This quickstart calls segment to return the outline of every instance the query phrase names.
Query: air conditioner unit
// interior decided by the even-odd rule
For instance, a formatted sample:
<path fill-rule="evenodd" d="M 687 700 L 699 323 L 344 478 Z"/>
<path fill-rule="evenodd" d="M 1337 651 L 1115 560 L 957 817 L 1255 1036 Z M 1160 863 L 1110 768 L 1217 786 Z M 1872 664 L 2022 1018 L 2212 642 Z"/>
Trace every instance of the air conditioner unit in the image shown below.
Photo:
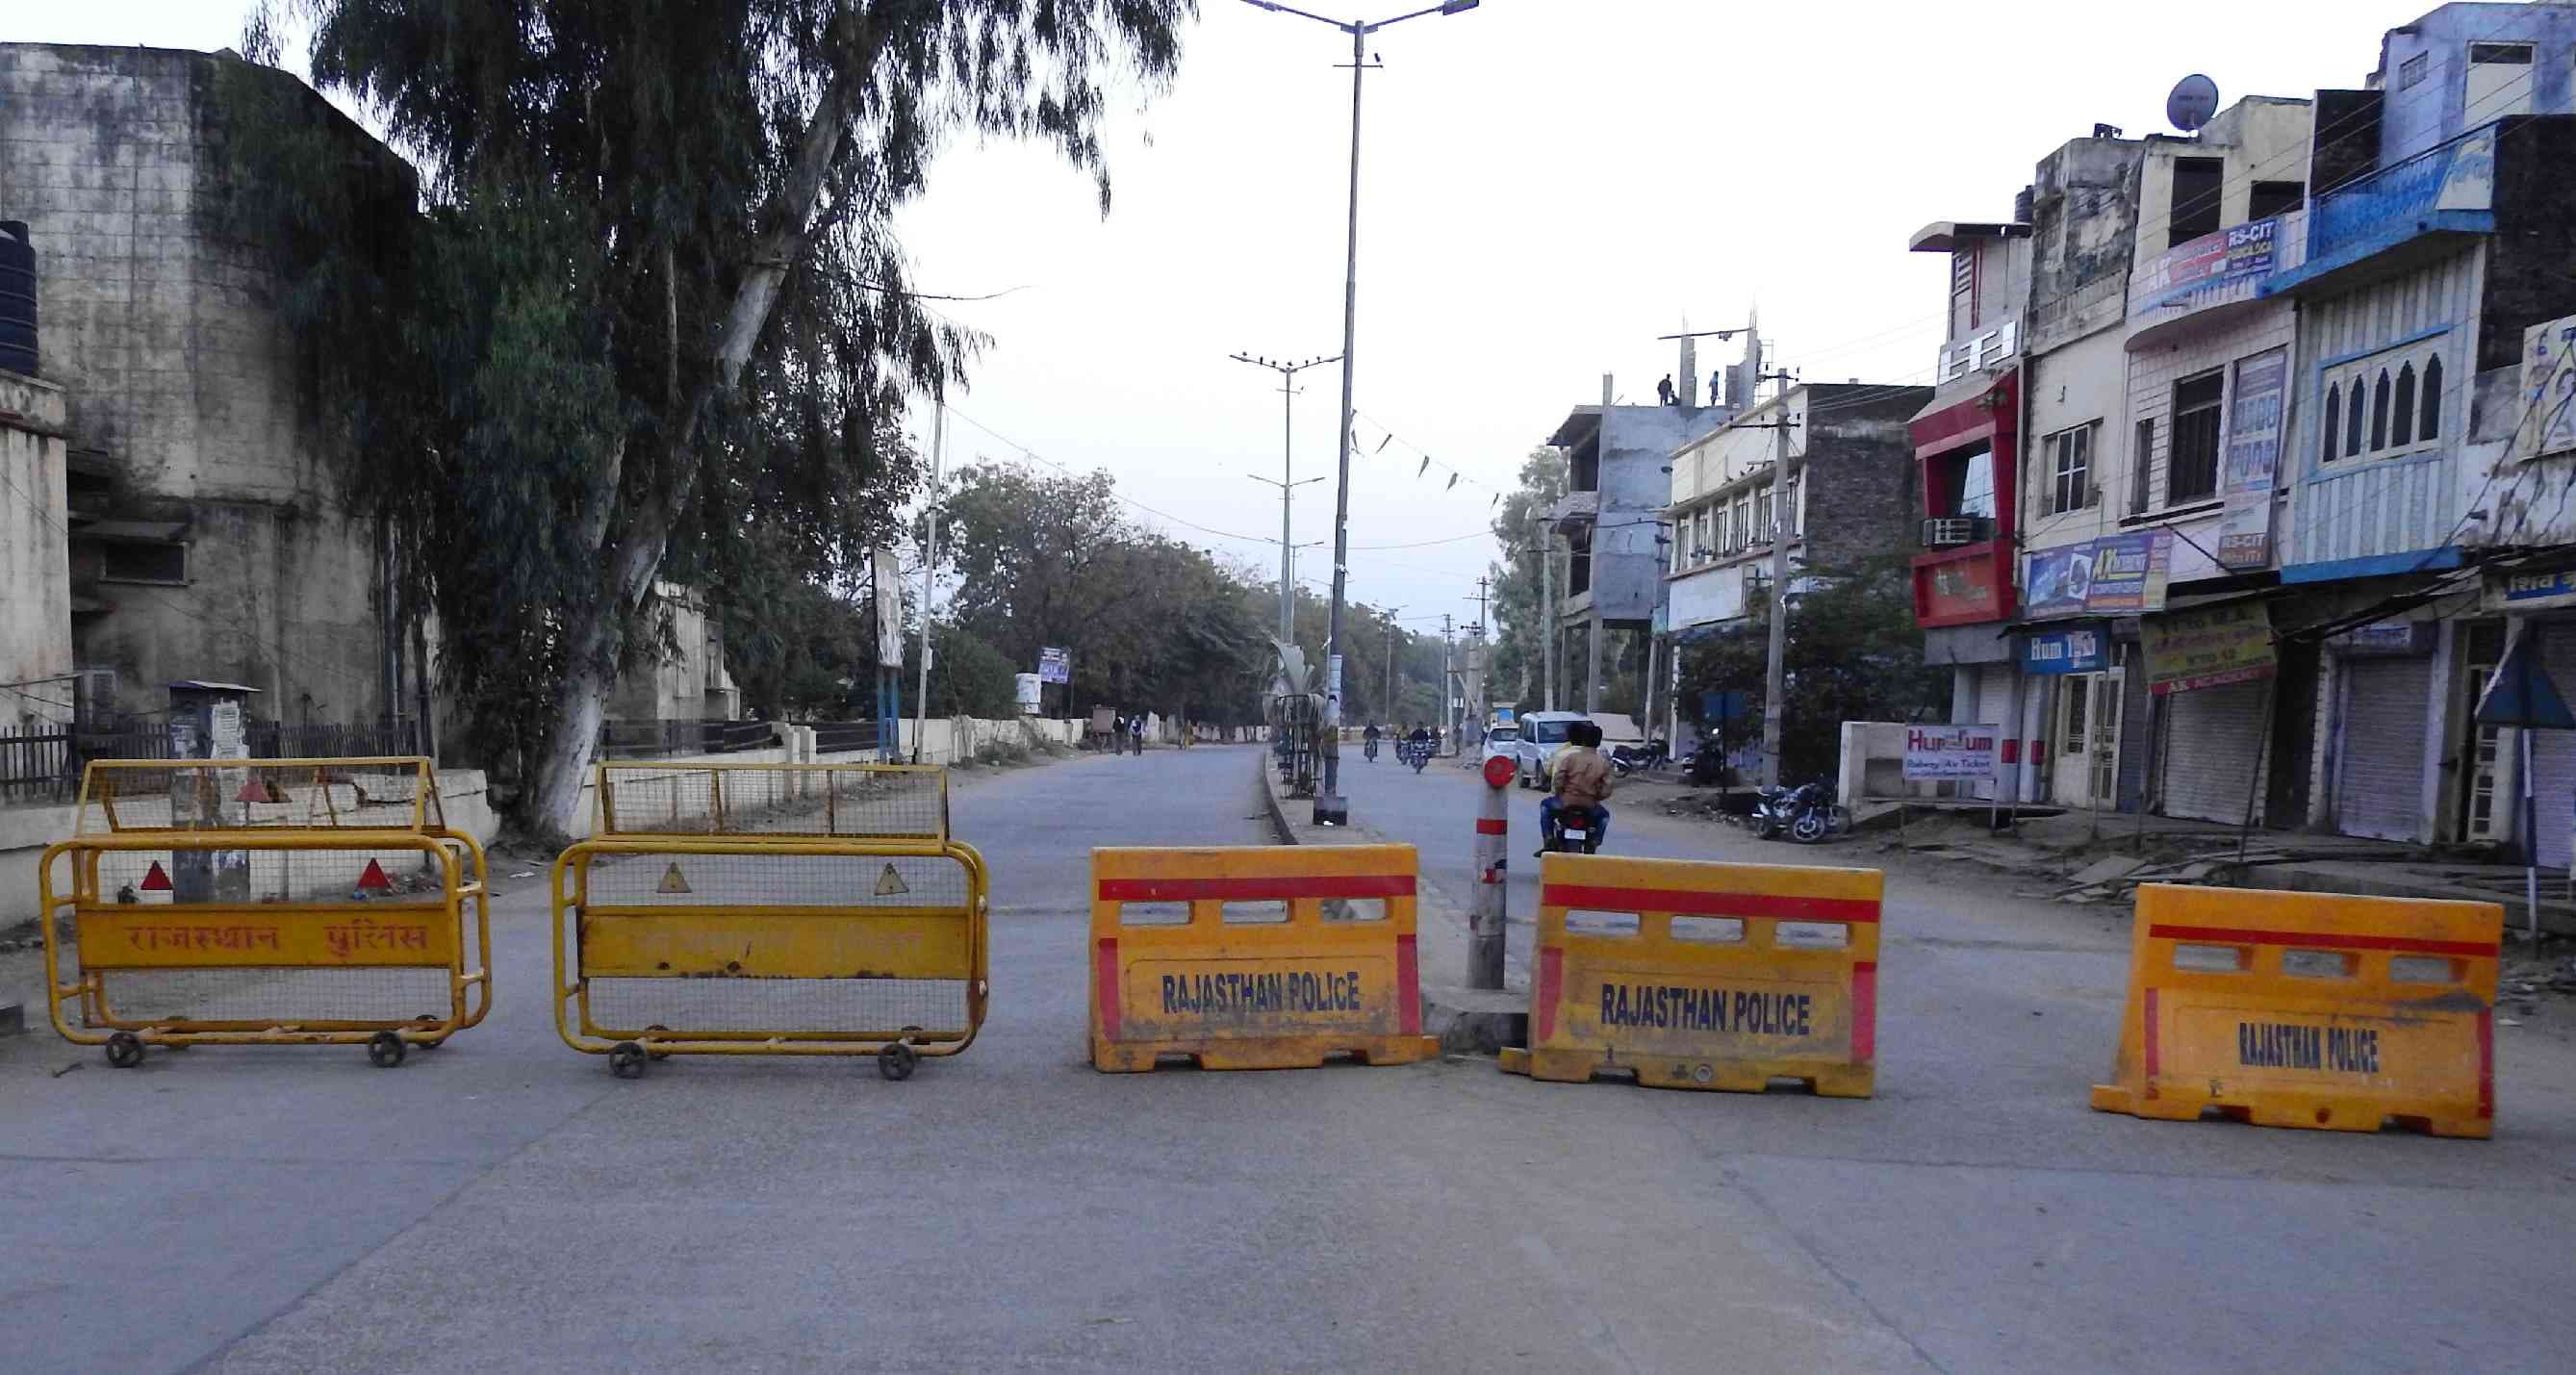
<path fill-rule="evenodd" d="M 1990 538 L 1991 521 L 1987 518 L 1976 516 L 1940 517 L 1926 519 L 1922 526 L 1922 543 L 1929 548 L 1956 547 L 1980 542 Z"/>

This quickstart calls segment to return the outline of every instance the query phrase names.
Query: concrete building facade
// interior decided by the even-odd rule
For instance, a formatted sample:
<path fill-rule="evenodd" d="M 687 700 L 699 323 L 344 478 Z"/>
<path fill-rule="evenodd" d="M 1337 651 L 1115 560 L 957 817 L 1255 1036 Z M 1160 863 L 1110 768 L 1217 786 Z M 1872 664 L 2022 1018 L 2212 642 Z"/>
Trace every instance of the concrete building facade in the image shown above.
<path fill-rule="evenodd" d="M 19 373 L 0 371 L 0 728 L 41 731 L 68 726 L 72 716 L 74 662 L 69 583 L 65 400 L 62 388 Z"/>

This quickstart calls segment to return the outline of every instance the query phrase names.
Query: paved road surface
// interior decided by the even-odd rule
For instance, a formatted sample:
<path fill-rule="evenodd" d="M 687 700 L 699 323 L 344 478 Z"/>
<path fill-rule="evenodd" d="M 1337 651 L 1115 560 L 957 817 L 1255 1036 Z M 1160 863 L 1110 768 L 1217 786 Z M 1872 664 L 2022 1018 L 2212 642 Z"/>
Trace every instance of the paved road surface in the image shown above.
<path fill-rule="evenodd" d="M 1091 844 L 1256 842 L 1248 750 L 1081 760 L 965 784 L 956 821 L 995 869 L 994 1013 L 979 1044 L 898 1086 L 862 1063 L 672 1060 L 631 1084 L 555 1041 L 544 1001 L 543 896 L 524 882 L 498 907 L 500 1002 L 488 1025 L 388 1073 L 351 1050 L 198 1050 L 121 1073 L 43 1033 L 0 1045 L 0 1236 L 10 1241 L 0 1368 L 13 1371 L 952 1370 L 994 1367 L 1511 1370 L 2168 1370 L 2298 1362 L 2317 1369 L 2563 1370 L 2576 1339 L 2562 1265 L 2576 1222 L 2576 1059 L 2563 1039 L 2508 1037 L 2500 1048 L 2501 1136 L 2487 1144 L 2144 1123 L 2085 1111 L 2084 1089 L 2106 1060 L 2124 965 L 2117 922 L 1967 887 L 1894 880 L 1882 979 L 1880 1096 L 1863 1102 L 1532 1084 L 1476 1062 L 1262 1074 L 1096 1075 L 1083 1066 L 1084 853 Z M 1462 894 L 1471 782 L 1461 773 L 1394 776 L 1353 773 L 1355 807 L 1422 844 L 1432 879 Z M 1713 833 L 1626 809 L 1615 834 L 1624 853 L 1705 853 Z"/>

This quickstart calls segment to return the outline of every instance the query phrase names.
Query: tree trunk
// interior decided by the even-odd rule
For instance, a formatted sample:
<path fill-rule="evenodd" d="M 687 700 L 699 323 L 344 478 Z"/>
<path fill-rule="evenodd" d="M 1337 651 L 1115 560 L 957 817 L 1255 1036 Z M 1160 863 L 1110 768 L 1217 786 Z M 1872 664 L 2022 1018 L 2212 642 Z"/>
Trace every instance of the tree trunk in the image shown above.
<path fill-rule="evenodd" d="M 570 830 L 593 759 L 608 696 L 613 687 L 613 670 L 604 670 L 595 660 L 585 659 L 567 668 L 546 707 L 553 723 L 549 747 L 539 756 L 517 807 L 523 821 L 541 844 L 553 847 L 571 839 Z"/>

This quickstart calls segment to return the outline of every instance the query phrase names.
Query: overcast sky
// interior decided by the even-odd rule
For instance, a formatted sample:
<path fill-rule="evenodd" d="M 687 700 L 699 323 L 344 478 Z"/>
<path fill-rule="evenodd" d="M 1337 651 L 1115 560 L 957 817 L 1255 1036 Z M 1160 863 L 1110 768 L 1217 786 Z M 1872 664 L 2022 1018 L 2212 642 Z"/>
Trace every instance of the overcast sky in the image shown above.
<path fill-rule="evenodd" d="M 2050 0 L 1996 0 L 1968 9 L 1891 0 L 1488 0 L 1474 12 L 1416 19 L 1373 37 L 1364 126 L 1351 594 L 1435 630 L 1442 612 L 1472 620 L 1477 579 L 1496 552 L 1483 527 L 1523 455 L 1611 374 L 1624 400 L 1649 400 L 1675 356 L 1657 334 L 1740 325 L 1756 305 L 1779 362 L 1813 381 L 1924 382 L 1938 344 L 1946 260 L 1904 250 L 1912 230 L 1938 218 L 2004 218 L 2039 158 L 2102 121 L 2136 136 L 2164 130 L 2163 97 L 2183 74 L 2206 71 L 2227 99 L 2359 85 L 2376 64 L 2380 32 L 2431 9 L 2427 0 L 2308 0 L 2162 13 Z M 1349 100 L 1348 38 L 1321 24 L 1227 0 L 1204 0 L 1172 90 L 1149 99 L 1131 91 L 1107 136 L 1115 205 L 1101 218 L 1088 180 L 1033 147 L 963 145 L 947 153 L 903 223 L 923 290 L 1009 296 L 940 309 L 994 337 L 951 428 L 950 460 L 1022 459 L 1015 444 L 1072 469 L 1108 468 L 1145 521 L 1251 566 L 1276 568 L 1277 493 L 1246 476 L 1280 474 L 1280 402 L 1275 375 L 1228 359 L 1236 351 L 1299 359 L 1339 351 Z M 237 41 L 240 7 L 229 0 L 87 0 L 11 6 L 0 39 L 213 48 Z M 1296 476 L 1331 474 L 1340 373 L 1330 366 L 1305 373 L 1297 408 Z M 1329 538 L 1330 481 L 1299 489 L 1296 540 Z M 1325 550 L 1301 554 L 1301 583 L 1325 585 Z M 1735 346 L 1706 341 L 1698 370 L 1735 358 Z M 1303 8 L 1357 18 L 1346 0 L 1309 0 Z M 1432 2 L 1388 0 L 1365 18 Z"/>

